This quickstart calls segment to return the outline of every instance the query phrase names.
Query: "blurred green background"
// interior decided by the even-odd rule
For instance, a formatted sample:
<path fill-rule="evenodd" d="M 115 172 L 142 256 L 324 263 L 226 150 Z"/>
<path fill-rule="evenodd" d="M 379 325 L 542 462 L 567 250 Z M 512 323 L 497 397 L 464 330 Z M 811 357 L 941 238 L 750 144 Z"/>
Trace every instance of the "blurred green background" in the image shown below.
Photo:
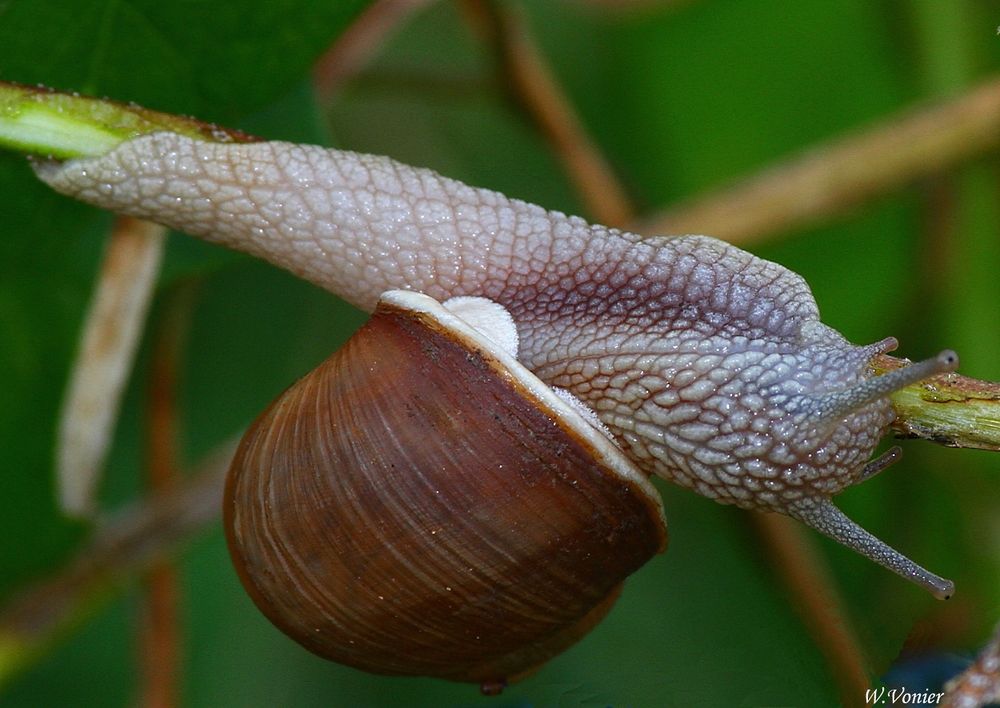
<path fill-rule="evenodd" d="M 517 3 L 557 78 L 642 213 L 650 213 L 921 102 L 957 94 L 1000 69 L 1000 4 L 974 0 L 700 0 L 629 3 L 537 0 Z M 367 3 L 295 0 L 86 0 L 0 0 L 0 79 L 51 85 L 219 121 L 263 136 L 321 143 L 381 154 L 562 211 L 589 216 L 545 138 L 512 97 L 494 56 L 475 29 L 467 3 L 425 2 L 370 45 L 370 59 L 320 102 L 309 69 Z M 182 704 L 194 706 L 525 705 L 837 705 L 837 687 L 744 514 L 661 483 L 671 531 L 669 550 L 632 577 L 611 617 L 581 643 L 499 698 L 480 698 L 474 686 L 366 675 L 316 659 L 280 634 L 255 611 L 231 569 L 218 523 L 181 548 Z M 903 355 L 918 358 L 952 346 L 968 375 L 1000 380 L 1000 175 L 994 154 L 850 210 L 825 224 L 756 242 L 750 250 L 800 272 L 812 286 L 825 320 L 858 344 L 898 335 Z M 58 408 L 111 217 L 55 195 L 36 182 L 23 158 L 2 154 L 0 172 L 0 606 L 28 583 L 58 572 L 91 530 L 61 517 L 53 502 L 52 459 Z M 873 680 L 914 656 L 971 656 L 1000 616 L 1000 560 L 997 459 L 988 453 L 940 449 L 923 442 L 904 443 L 905 459 L 881 477 L 843 494 L 838 503 L 866 528 L 959 586 L 956 598 L 943 604 L 855 554 L 810 534 L 828 564 L 864 646 Z M 197 289 L 182 377 L 182 452 L 191 463 L 244 426 L 275 395 L 350 335 L 363 315 L 267 265 L 172 234 L 151 321 L 178 286 Z M 1 688 L 0 705 L 122 705 L 138 698 L 136 621 L 142 589 L 135 577 L 122 577 L 76 628 Z M 100 497 L 108 511 L 144 494 L 141 470 L 149 347 L 145 342 L 124 406 Z"/>

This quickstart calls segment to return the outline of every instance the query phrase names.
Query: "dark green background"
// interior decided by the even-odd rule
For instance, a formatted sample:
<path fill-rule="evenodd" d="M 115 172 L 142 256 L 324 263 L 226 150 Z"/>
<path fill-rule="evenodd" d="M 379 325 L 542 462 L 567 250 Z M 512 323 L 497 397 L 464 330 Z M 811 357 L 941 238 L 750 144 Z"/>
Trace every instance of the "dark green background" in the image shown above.
<path fill-rule="evenodd" d="M 698 0 L 633 12 L 601 12 L 595 2 L 524 2 L 529 24 L 587 125 L 643 212 L 650 212 L 920 102 L 951 95 L 995 72 L 998 65 L 1000 5 L 986 1 L 874 0 Z M 382 154 L 560 210 L 587 215 L 538 131 L 509 99 L 491 58 L 452 3 L 431 4 L 380 49 L 373 63 L 326 107 L 315 104 L 307 68 L 365 2 L 308 2 L 304 0 L 104 0 L 0 0 L 0 78 L 98 94 L 234 125 L 268 137 L 304 140 Z M 498 699 L 480 699 L 472 686 L 370 676 L 315 659 L 269 626 L 237 586 L 218 525 L 186 546 L 179 560 L 182 581 L 183 693 L 186 705 L 634 705 L 835 705 L 838 696 L 822 659 L 773 574 L 744 514 L 663 484 L 671 535 L 670 549 L 631 579 L 610 619 L 576 647 Z M 922 357 L 949 345 L 959 351 L 968 374 L 1000 380 L 998 172 L 995 156 L 887 196 L 816 228 L 777 236 L 751 249 L 800 272 L 812 286 L 826 321 L 860 344 L 897 334 L 905 356 Z M 110 217 L 49 193 L 17 156 L 1 155 L 0 174 L 0 600 L 29 580 L 55 571 L 86 537 L 87 528 L 61 519 L 52 502 L 52 446 L 59 402 Z M 959 596 L 943 605 L 860 557 L 813 536 L 848 603 L 876 676 L 891 665 L 904 645 L 941 653 L 975 651 L 1000 613 L 996 459 L 986 453 L 952 451 L 906 442 L 904 462 L 838 501 L 857 521 L 930 568 L 956 580 Z M 349 335 L 362 317 L 333 298 L 263 264 L 173 235 L 159 292 L 197 278 L 198 297 L 183 374 L 184 452 L 191 461 L 246 424 L 267 401 Z M 0 694 L 2 705 L 121 705 L 135 699 L 137 586 L 126 581 L 122 592 Z M 145 348 L 122 414 L 102 496 L 109 510 L 139 494 Z M 947 234 L 946 258 L 928 264 L 927 252 Z"/>

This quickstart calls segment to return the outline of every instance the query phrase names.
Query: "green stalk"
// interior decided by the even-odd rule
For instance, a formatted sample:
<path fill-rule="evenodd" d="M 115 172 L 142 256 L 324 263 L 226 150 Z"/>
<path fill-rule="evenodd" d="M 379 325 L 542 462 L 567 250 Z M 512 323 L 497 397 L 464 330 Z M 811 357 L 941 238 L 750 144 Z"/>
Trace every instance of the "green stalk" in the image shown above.
<path fill-rule="evenodd" d="M 150 110 L 134 105 L 58 92 L 42 87 L 35 87 L 0 81 L 0 147 L 36 156 L 58 159 L 99 156 L 123 142 L 141 135 L 161 131 L 171 131 L 202 140 L 217 142 L 251 142 L 257 139 L 246 134 L 189 118 Z"/>

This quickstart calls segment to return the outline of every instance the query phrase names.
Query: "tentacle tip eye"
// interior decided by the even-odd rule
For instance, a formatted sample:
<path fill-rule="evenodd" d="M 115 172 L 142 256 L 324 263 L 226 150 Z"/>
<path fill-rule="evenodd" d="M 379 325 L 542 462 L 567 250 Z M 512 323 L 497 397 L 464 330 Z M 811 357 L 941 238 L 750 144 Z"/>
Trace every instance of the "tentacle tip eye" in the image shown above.
<path fill-rule="evenodd" d="M 938 579 L 938 582 L 935 582 L 931 588 L 931 592 L 938 600 L 948 600 L 954 595 L 955 589 L 955 585 L 953 581 L 945 579 Z"/>
<path fill-rule="evenodd" d="M 952 350 L 944 350 L 939 353 L 935 359 L 940 369 L 939 373 L 946 373 L 955 371 L 958 367 L 959 363 L 959 359 L 956 352 Z"/>

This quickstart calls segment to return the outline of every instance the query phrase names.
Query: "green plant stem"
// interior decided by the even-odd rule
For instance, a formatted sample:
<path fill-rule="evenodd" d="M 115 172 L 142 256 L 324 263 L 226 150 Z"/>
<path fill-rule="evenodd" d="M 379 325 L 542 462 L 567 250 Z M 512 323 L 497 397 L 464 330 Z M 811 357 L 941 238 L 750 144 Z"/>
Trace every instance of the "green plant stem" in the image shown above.
<path fill-rule="evenodd" d="M 257 139 L 239 131 L 226 129 L 189 118 L 150 110 L 134 105 L 58 92 L 42 87 L 34 87 L 0 81 L 0 146 L 27 154 L 58 159 L 97 156 L 107 152 L 120 143 L 143 134 L 167 130 L 204 140 L 218 142 L 250 142 Z"/>
<path fill-rule="evenodd" d="M 912 385 L 890 395 L 897 417 L 892 426 L 895 435 L 906 438 L 920 438 L 946 446 L 1000 451 L 1000 384 L 971 378 L 955 374 L 942 374 Z M 884 373 L 905 365 L 905 360 L 881 354 L 874 362 L 875 373 Z"/>

